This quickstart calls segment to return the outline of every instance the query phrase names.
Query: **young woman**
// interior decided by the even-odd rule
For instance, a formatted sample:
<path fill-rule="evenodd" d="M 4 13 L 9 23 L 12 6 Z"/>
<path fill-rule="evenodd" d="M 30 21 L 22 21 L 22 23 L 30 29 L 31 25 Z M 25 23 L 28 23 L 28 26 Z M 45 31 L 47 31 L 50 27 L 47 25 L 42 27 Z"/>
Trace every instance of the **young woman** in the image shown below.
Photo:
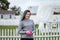
<path fill-rule="evenodd" d="M 25 10 L 22 18 L 19 25 L 18 30 L 18 34 L 22 35 L 21 36 L 21 40 L 34 40 L 33 35 L 34 31 L 35 33 L 34 21 L 30 19 L 29 19 L 31 15 L 31 12 L 29 10 Z"/>

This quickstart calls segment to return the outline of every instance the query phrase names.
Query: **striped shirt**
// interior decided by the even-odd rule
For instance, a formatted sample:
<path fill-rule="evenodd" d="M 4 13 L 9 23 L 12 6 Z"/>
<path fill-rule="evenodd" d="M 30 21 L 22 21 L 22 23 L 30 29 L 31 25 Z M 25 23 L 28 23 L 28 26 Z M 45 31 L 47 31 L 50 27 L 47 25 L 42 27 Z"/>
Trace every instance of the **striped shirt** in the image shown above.
<path fill-rule="evenodd" d="M 29 30 L 33 31 L 31 32 L 34 33 L 35 32 L 35 28 L 34 21 L 30 19 L 27 20 L 25 20 L 21 21 L 18 27 L 18 29 L 17 33 L 20 34 L 21 34 L 21 38 L 33 38 L 33 34 L 32 35 L 28 35 L 30 36 L 26 35 L 26 31 Z"/>

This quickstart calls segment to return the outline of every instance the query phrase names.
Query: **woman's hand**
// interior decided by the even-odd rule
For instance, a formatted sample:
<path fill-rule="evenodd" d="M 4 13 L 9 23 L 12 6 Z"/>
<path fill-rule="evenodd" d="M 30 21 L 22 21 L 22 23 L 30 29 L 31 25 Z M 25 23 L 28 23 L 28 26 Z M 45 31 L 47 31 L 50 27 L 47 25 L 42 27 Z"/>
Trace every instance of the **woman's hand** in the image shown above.
<path fill-rule="evenodd" d="M 26 31 L 27 36 L 28 35 L 32 35 L 32 31 L 31 30 L 27 30 L 29 31 Z"/>

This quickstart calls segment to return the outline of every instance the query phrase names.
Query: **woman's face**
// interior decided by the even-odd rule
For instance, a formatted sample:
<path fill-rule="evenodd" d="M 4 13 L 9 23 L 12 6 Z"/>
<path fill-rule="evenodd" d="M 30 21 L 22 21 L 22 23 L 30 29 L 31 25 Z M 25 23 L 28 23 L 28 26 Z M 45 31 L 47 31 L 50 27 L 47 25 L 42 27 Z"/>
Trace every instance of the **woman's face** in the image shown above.
<path fill-rule="evenodd" d="M 25 14 L 25 19 L 29 19 L 29 18 L 31 14 L 30 12 L 27 12 L 26 16 Z"/>

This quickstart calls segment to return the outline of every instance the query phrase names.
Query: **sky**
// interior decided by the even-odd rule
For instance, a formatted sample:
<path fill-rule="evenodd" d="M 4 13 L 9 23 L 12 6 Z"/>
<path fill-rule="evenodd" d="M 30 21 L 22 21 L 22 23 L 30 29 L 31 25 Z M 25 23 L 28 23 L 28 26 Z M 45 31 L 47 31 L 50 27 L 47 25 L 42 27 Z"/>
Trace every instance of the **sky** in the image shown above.
<path fill-rule="evenodd" d="M 17 7 L 21 7 L 22 11 L 23 11 L 29 7 L 27 6 L 34 6 L 43 5 L 47 5 L 52 4 L 56 5 L 56 2 L 59 6 L 60 4 L 60 0 L 7 0 L 10 2 L 10 6 L 8 7 L 13 7 L 15 4 Z"/>

